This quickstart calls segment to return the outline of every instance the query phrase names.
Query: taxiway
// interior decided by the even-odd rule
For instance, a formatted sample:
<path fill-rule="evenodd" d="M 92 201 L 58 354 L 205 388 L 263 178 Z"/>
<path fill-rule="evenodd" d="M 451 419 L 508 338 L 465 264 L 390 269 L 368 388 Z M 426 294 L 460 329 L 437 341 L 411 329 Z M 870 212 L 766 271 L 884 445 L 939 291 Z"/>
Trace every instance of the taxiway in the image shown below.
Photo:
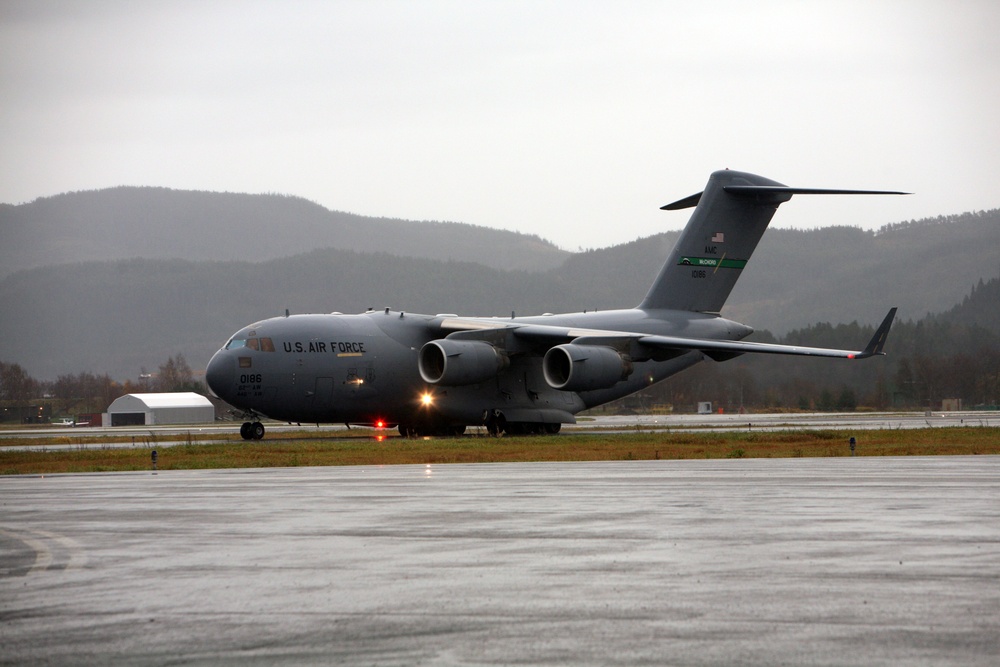
<path fill-rule="evenodd" d="M 691 432 L 724 432 L 739 431 L 772 432 L 808 430 L 856 430 L 967 427 L 993 427 L 1000 424 L 1000 413 L 995 411 L 927 412 L 838 413 L 804 413 L 633 415 L 605 415 L 582 418 L 577 424 L 564 426 L 563 433 L 577 432 L 600 434 L 620 431 L 645 432 L 680 430 Z M 134 427 L 97 427 L 7 430 L 0 433 L 0 451 L 43 449 L 54 450 L 129 448 L 160 448 L 189 444 L 213 444 L 230 441 L 238 434 L 239 425 L 232 422 L 221 422 L 216 424 L 158 425 Z M 296 425 L 279 422 L 267 422 L 266 427 L 269 434 L 294 431 L 341 432 L 350 430 L 342 424 Z M 395 429 L 379 430 L 355 426 L 356 437 L 370 437 L 374 434 L 397 437 Z M 33 445 L 18 444 L 24 438 L 50 438 L 51 442 Z"/>
<path fill-rule="evenodd" d="M 47 664 L 598 664 L 995 665 L 1000 652 L 1000 457 L 862 458 L 457 465 L 113 473 L 0 478 L 0 662 Z"/>

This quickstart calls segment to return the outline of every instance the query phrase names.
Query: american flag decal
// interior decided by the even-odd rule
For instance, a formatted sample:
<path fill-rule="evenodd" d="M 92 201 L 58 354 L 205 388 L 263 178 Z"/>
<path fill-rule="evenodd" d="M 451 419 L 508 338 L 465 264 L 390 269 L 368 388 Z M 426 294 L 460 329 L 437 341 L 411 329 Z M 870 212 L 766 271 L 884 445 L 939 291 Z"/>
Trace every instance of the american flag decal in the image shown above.
<path fill-rule="evenodd" d="M 716 232 L 714 236 L 711 238 L 711 242 L 716 243 L 724 243 L 724 232 Z"/>

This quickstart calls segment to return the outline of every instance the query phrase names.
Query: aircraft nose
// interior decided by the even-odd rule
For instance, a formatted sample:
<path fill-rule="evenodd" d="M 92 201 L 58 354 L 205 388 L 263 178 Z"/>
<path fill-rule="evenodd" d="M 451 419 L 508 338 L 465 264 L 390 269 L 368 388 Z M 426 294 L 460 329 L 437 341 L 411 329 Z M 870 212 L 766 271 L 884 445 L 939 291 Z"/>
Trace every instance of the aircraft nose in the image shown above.
<path fill-rule="evenodd" d="M 230 356 L 222 351 L 215 354 L 210 361 L 206 369 L 206 382 L 213 393 L 218 397 L 224 399 L 228 397 L 233 383 L 234 375 L 234 361 Z"/>

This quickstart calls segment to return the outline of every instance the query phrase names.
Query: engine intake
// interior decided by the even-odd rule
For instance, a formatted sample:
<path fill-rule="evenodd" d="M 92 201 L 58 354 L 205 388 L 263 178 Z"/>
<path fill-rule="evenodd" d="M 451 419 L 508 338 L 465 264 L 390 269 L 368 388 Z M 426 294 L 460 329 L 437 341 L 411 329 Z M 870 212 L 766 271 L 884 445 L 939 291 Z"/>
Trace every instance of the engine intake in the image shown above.
<path fill-rule="evenodd" d="M 459 386 L 479 383 L 494 377 L 509 365 L 509 359 L 503 351 L 484 341 L 453 340 L 445 338 L 431 341 L 423 345 L 418 356 L 418 369 L 423 380 L 428 383 L 446 386 Z"/>
<path fill-rule="evenodd" d="M 543 358 L 543 371 L 545 379 L 549 386 L 555 389 L 567 391 L 584 391 L 608 388 L 625 379 L 633 372 L 632 360 L 610 347 L 593 345 L 564 344 L 550 348 Z"/>

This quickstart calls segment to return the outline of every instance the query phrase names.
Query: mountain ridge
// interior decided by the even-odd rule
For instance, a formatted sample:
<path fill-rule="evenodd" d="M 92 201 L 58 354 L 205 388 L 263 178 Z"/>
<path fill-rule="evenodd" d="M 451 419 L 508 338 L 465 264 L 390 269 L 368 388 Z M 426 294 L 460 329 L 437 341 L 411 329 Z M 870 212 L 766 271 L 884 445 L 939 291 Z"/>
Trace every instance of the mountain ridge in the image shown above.
<path fill-rule="evenodd" d="M 23 269 L 79 261 L 99 261 L 131 258 L 258 261 L 293 256 L 321 246 L 444 260 L 474 258 L 480 263 L 497 268 L 543 270 L 560 264 L 570 253 L 536 236 L 454 222 L 412 221 L 367 216 L 330 210 L 303 198 L 289 195 L 221 193 L 141 186 L 120 186 L 112 188 L 65 193 L 18 205 L 0 204 L 0 277 Z"/>
<path fill-rule="evenodd" d="M 154 228 L 167 212 L 182 218 L 196 231 L 213 205 L 227 208 L 218 215 L 230 222 L 213 231 L 235 258 L 134 257 L 87 260 L 76 244 L 52 231 L 67 226 L 66 201 L 60 199 L 62 220 L 53 228 L 43 221 L 45 205 L 31 210 L 40 222 L 20 241 L 8 234 L 12 222 L 30 228 L 29 218 L 8 215 L 12 205 L 0 205 L 0 256 L 38 255 L 32 261 L 49 263 L 0 274 L 0 360 L 19 363 L 41 378 L 82 371 L 107 372 L 122 378 L 136 375 L 141 367 L 154 368 L 173 354 L 184 354 L 196 370 L 241 325 L 285 312 L 357 312 L 386 306 L 413 312 L 456 312 L 464 315 L 503 316 L 632 307 L 639 303 L 680 233 L 666 232 L 601 249 L 568 254 L 537 238 L 455 223 L 406 223 L 382 226 L 362 217 L 335 222 L 320 205 L 282 195 L 242 195 L 175 198 L 167 189 L 152 193 L 140 188 L 124 188 L 116 194 L 132 202 L 113 215 L 100 213 L 118 207 L 112 202 L 89 208 L 76 238 L 92 236 L 90 253 L 114 245 L 118 253 L 135 252 L 135 241 L 178 247 L 169 233 L 136 241 L 128 226 L 137 219 Z M 721 314 L 777 335 L 820 322 L 878 323 L 890 306 L 898 306 L 900 319 L 916 319 L 956 307 L 979 281 L 996 277 L 999 267 L 1000 209 L 888 225 L 876 232 L 845 226 L 810 230 L 768 229 Z M 302 239 L 276 249 L 270 259 L 249 251 L 260 245 L 254 238 L 273 228 L 294 209 L 324 233 L 336 228 L 342 247 L 313 246 L 286 256 Z M 519 268 L 502 258 L 505 251 L 527 259 L 534 244 L 548 263 Z M 231 240 L 233 221 L 243 221 L 243 231 Z M 87 191 L 82 198 L 101 199 L 106 191 Z M 161 195 L 174 202 L 173 208 L 156 205 Z M 449 237 L 460 236 L 455 245 L 441 242 Z M 185 213 L 181 202 L 198 210 Z"/>

